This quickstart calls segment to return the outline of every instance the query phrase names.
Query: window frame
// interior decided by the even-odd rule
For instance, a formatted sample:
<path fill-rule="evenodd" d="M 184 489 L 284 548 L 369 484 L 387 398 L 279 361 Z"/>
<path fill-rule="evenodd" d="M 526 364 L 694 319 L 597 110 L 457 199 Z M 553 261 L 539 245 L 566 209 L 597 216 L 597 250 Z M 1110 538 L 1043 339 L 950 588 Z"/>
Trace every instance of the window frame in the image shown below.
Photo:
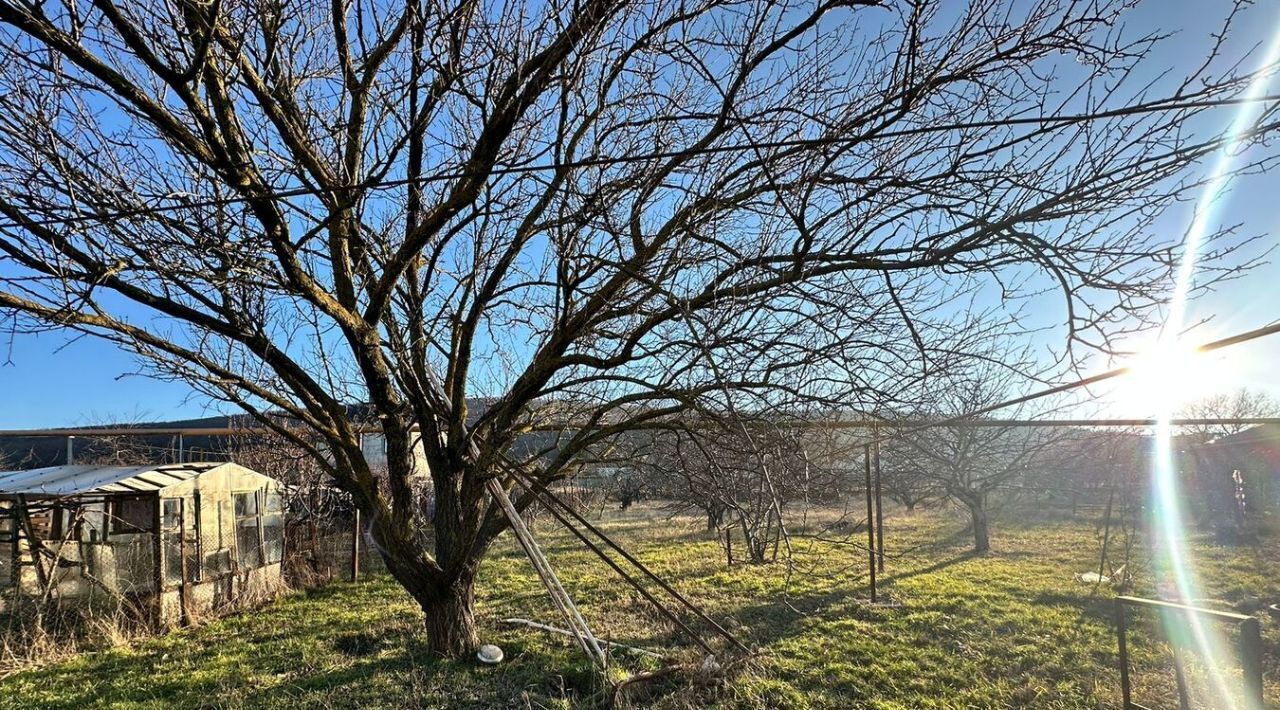
<path fill-rule="evenodd" d="M 170 545 L 181 555 L 181 550 L 193 551 L 197 562 L 193 567 L 190 553 L 185 561 L 178 559 L 179 570 L 185 564 L 185 582 L 194 584 L 204 581 L 203 568 L 199 561 L 203 560 L 203 546 L 199 514 L 200 493 L 196 492 L 191 495 L 182 495 L 170 497 L 159 497 L 158 504 L 160 527 L 158 534 L 160 538 L 165 567 L 163 571 L 166 587 L 170 586 L 168 571 Z M 173 502 L 178 506 L 177 515 L 171 523 L 166 523 L 165 504 Z M 187 537 L 188 529 L 193 534 Z M 174 535 L 178 536 L 176 540 L 172 539 Z"/>
<path fill-rule="evenodd" d="M 262 493 L 263 489 L 232 489 L 232 526 L 236 549 L 235 554 L 235 568 L 239 570 L 257 569 L 266 566 L 262 527 Z M 241 563 L 243 554 L 240 533 L 243 521 L 254 521 L 256 545 L 257 564 L 249 567 Z M 247 515 L 242 515 L 237 508 L 237 498 L 242 495 L 250 495 L 254 501 L 254 513 Z"/>
<path fill-rule="evenodd" d="M 122 535 L 151 534 L 159 534 L 156 526 L 160 511 L 159 509 L 160 501 L 159 496 L 153 493 L 147 494 L 130 494 L 111 496 L 107 502 L 107 534 L 111 536 Z M 119 514 L 120 506 L 127 501 L 148 503 L 150 508 L 147 517 L 147 527 L 143 528 L 136 527 L 130 523 L 126 525 L 125 518 Z"/>

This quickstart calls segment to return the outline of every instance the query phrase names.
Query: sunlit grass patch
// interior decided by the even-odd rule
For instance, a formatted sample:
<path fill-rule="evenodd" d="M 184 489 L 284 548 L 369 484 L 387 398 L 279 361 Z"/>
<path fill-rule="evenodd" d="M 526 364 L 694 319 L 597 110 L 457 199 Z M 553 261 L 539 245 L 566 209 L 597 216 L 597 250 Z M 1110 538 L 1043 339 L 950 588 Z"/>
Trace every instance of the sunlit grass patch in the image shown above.
<path fill-rule="evenodd" d="M 647 564 L 728 624 L 759 654 L 718 680 L 689 675 L 647 684 L 631 695 L 633 705 L 658 707 L 827 708 L 1114 707 L 1119 695 L 1109 589 L 1076 582 L 1075 574 L 1096 567 L 1100 541 L 1092 521 L 996 523 L 993 555 L 971 555 L 960 522 L 940 513 L 890 517 L 881 593 L 894 604 L 873 606 L 867 602 L 866 555 L 858 533 L 816 535 L 820 525 L 794 530 L 795 564 L 725 566 L 721 548 L 696 519 L 611 520 L 603 525 Z M 0 707 L 575 707 L 603 697 L 607 689 L 569 639 L 500 623 L 507 616 L 560 624 L 529 565 L 505 539 L 482 569 L 477 608 L 483 638 L 503 647 L 508 660 L 497 667 L 432 658 L 426 651 L 419 608 L 386 576 L 290 595 L 264 608 L 180 632 L 22 672 L 0 681 Z M 560 530 L 543 520 L 535 528 L 559 574 L 601 637 L 659 651 L 671 659 L 697 664 L 703 655 L 632 590 Z M 1201 539 L 1196 546 L 1208 592 L 1223 603 L 1280 598 L 1280 561 L 1274 548 L 1218 548 Z M 1166 650 L 1152 629 L 1138 628 L 1134 638 L 1134 665 L 1149 704 L 1168 692 Z M 1270 698 L 1280 697 L 1276 624 L 1265 622 Z M 657 669 L 656 661 L 618 653 L 617 667 L 633 672 Z M 1137 593 L 1150 595 L 1149 581 L 1140 578 Z"/>

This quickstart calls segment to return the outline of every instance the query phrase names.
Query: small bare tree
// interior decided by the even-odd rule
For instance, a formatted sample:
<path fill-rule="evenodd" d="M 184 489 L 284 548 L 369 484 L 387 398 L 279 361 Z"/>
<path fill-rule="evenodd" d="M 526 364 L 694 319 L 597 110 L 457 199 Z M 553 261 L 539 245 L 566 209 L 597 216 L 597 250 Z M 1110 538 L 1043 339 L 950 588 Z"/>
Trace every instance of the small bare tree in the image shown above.
<path fill-rule="evenodd" d="M 819 426 L 795 426 L 803 419 L 791 416 L 785 426 L 771 421 L 720 421 L 714 426 L 668 432 L 656 437 L 642 463 L 650 491 L 668 500 L 676 511 L 694 509 L 705 515 L 708 531 L 729 529 L 741 537 L 742 558 L 757 565 L 777 558 L 786 534 L 789 505 L 836 501 L 846 474 L 842 464 L 848 452 L 835 447 L 839 438 L 829 429 Z"/>
<path fill-rule="evenodd" d="M 697 409 L 723 414 L 809 400 L 872 407 L 909 378 L 944 367 L 1018 307 L 967 308 L 995 288 L 1009 305 L 1055 285 L 1070 316 L 1063 340 L 1098 346 L 1120 329 L 1140 325 L 1163 296 L 1176 243 L 1147 233 L 1162 208 L 1196 185 L 1193 166 L 1223 145 L 1224 136 L 1189 132 L 1189 121 L 1243 94 L 1252 77 L 1219 51 L 1152 85 L 1144 61 L 1162 38 L 1124 32 L 1127 0 L 996 0 L 957 7 L 934 1 L 551 0 L 539 3 L 236 0 L 63 4 L 0 0 L 0 307 L 15 332 L 60 327 L 106 339 L 139 354 L 151 374 L 192 383 L 202 393 L 240 407 L 306 450 L 362 510 L 390 572 L 422 606 L 433 651 L 457 657 L 476 646 L 473 587 L 480 560 L 507 523 L 487 487 L 519 466 L 544 483 L 572 475 L 579 455 L 618 435 Z M 366 400 L 387 442 L 387 473 L 374 475 L 346 403 Z M 435 493 L 429 511 L 416 489 L 413 447 L 421 440 Z M 514 445 L 526 431 L 565 424 L 555 445 L 529 452 Z M 1224 256 L 1245 240 L 1218 235 L 1201 264 L 1234 267 Z M 1272 105 L 1243 134 L 1259 141 L 1276 128 Z M 310 430 L 306 437 L 280 423 L 283 415 Z"/>
<path fill-rule="evenodd" d="M 1248 444 L 1232 443 L 1232 438 L 1220 443 L 1219 439 L 1241 434 L 1256 425 L 1225 421 L 1183 427 L 1190 442 L 1178 471 L 1181 484 L 1193 493 L 1189 506 L 1202 526 L 1215 530 L 1220 541 L 1233 543 L 1256 542 L 1263 511 L 1266 507 L 1271 464 Z M 1231 392 L 1217 393 L 1187 404 L 1179 414 L 1184 417 L 1202 419 L 1240 419 L 1273 417 L 1280 413 L 1280 403 L 1264 392 L 1241 388 Z"/>
<path fill-rule="evenodd" d="M 990 549 L 990 503 L 993 495 L 1027 478 L 1035 467 L 1048 460 L 1044 457 L 1063 436 L 1063 430 L 1056 427 L 1004 426 L 980 418 L 936 426 L 908 428 L 895 442 L 901 452 L 894 465 L 914 478 L 930 480 L 935 488 L 968 512 L 976 553 L 987 553 Z M 933 383 L 934 403 L 918 419 L 941 419 L 977 411 L 1007 399 L 1013 394 L 1012 386 L 1019 381 L 1016 370 L 1008 364 L 1022 360 L 1009 352 L 1000 357 L 995 355 L 967 369 L 950 373 L 944 383 Z M 1035 418 L 1026 405 L 1005 411 L 1008 417 Z"/>

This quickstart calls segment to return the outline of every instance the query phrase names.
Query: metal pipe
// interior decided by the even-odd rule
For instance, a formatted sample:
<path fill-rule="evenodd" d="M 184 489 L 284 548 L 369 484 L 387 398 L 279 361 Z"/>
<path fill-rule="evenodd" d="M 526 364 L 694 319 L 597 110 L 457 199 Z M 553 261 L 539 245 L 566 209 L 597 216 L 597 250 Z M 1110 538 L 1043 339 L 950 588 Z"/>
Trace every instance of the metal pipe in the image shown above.
<path fill-rule="evenodd" d="M 943 426 L 961 428 L 1046 427 L 1153 427 L 1158 423 L 1156 419 L 1146 418 L 1127 419 L 1100 418 L 1096 419 L 921 419 L 824 421 L 800 420 L 783 424 L 797 428 L 846 429 L 891 429 Z M 98 427 L 78 428 L 16 429 L 0 430 L 0 437 L 50 437 L 169 436 L 181 434 L 192 436 L 279 436 L 277 431 L 263 427 L 192 427 L 188 428 Z M 1280 425 L 1279 417 L 1238 417 L 1234 418 L 1182 418 L 1170 420 L 1172 426 L 1252 425 Z M 557 431 L 595 428 L 566 423 L 533 425 L 529 431 Z M 374 426 L 356 428 L 357 433 L 381 433 L 381 428 Z"/>
<path fill-rule="evenodd" d="M 867 529 L 867 545 L 869 557 L 870 602 L 877 603 L 877 584 L 876 580 L 877 566 L 876 540 L 873 501 L 873 490 L 871 452 L 871 445 L 867 443 L 864 447 Z"/>
<path fill-rule="evenodd" d="M 874 476 L 875 500 L 876 548 L 878 559 L 878 572 L 884 572 L 885 566 L 883 521 L 881 487 L 881 466 L 880 443 L 878 440 L 874 445 Z"/>
<path fill-rule="evenodd" d="M 352 534 L 352 549 L 350 561 L 351 569 L 351 578 L 354 583 L 358 579 L 360 564 L 360 546 L 362 533 L 361 514 L 360 510 L 357 506 L 354 511 Z"/>

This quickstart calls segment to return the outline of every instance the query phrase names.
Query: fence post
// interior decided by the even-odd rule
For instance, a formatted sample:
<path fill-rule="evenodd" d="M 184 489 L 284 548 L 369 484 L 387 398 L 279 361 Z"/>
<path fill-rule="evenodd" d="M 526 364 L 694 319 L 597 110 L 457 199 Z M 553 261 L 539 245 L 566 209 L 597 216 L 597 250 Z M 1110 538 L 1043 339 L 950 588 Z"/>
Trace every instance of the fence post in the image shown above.
<path fill-rule="evenodd" d="M 355 508 L 353 519 L 351 562 L 351 580 L 354 582 L 358 580 L 360 561 L 361 519 L 361 514 L 359 508 Z"/>
<path fill-rule="evenodd" d="M 885 568 L 884 553 L 884 542 L 881 485 L 881 462 L 879 436 L 879 427 L 872 429 L 877 440 L 874 446 L 874 467 L 876 527 L 876 546 L 878 561 L 878 571 L 883 573 Z"/>
<path fill-rule="evenodd" d="M 1258 618 L 1250 618 L 1240 623 L 1241 658 L 1243 669 L 1243 678 L 1246 689 L 1246 696 L 1259 708 L 1263 707 L 1263 676 L 1262 659 L 1263 653 L 1260 632 L 1260 624 Z"/>
<path fill-rule="evenodd" d="M 867 443 L 864 447 L 867 529 L 867 543 L 869 558 L 870 590 L 870 601 L 875 604 L 877 600 L 876 575 L 877 563 L 875 524 L 875 519 L 873 507 L 873 485 L 872 476 L 871 445 Z"/>
<path fill-rule="evenodd" d="M 1129 663 L 1127 645 L 1127 621 L 1124 601 L 1117 599 L 1115 603 L 1115 613 L 1117 630 L 1122 698 L 1122 710 L 1128 710 L 1132 706 L 1131 699 L 1131 686 L 1129 672 Z"/>

